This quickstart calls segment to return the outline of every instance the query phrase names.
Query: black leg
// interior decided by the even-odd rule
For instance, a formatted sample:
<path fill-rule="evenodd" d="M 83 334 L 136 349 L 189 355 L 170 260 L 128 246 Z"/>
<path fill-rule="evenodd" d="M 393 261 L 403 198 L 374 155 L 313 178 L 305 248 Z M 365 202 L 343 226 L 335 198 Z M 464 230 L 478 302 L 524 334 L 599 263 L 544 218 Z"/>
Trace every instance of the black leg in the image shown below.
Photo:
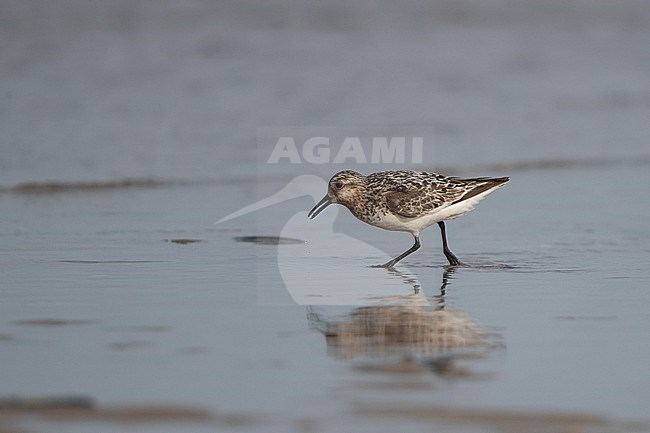
<path fill-rule="evenodd" d="M 461 265 L 461 263 L 453 253 L 449 250 L 446 237 L 446 231 L 444 221 L 440 221 L 438 224 L 441 231 L 443 247 L 443 251 L 445 255 L 448 260 L 450 265 L 455 266 Z"/>
<path fill-rule="evenodd" d="M 449 281 L 452 277 L 450 276 L 455 272 L 456 268 L 451 266 L 445 268 L 443 273 L 442 282 L 440 288 L 440 295 L 433 296 L 433 298 L 437 299 L 437 310 L 443 310 L 445 307 L 445 301 L 446 289 L 449 283 Z"/>
<path fill-rule="evenodd" d="M 400 255 L 386 263 L 381 265 L 376 265 L 372 267 L 393 268 L 395 264 L 407 256 L 416 251 L 420 248 L 419 235 L 414 235 L 415 242 L 413 246 L 409 249 Z"/>

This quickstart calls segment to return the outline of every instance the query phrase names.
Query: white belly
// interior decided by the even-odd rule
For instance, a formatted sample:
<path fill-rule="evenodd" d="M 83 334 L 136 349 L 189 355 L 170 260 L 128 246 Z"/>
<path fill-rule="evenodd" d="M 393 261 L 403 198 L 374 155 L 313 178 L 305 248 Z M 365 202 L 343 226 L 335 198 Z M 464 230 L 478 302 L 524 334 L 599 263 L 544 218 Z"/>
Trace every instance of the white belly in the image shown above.
<path fill-rule="evenodd" d="M 426 228 L 438 222 L 456 218 L 472 210 L 483 198 L 497 188 L 493 188 L 464 201 L 435 209 L 431 213 L 415 218 L 407 218 L 389 213 L 377 221 L 373 221 L 371 224 L 384 229 L 394 231 L 403 231 L 412 233 L 416 235 Z"/>

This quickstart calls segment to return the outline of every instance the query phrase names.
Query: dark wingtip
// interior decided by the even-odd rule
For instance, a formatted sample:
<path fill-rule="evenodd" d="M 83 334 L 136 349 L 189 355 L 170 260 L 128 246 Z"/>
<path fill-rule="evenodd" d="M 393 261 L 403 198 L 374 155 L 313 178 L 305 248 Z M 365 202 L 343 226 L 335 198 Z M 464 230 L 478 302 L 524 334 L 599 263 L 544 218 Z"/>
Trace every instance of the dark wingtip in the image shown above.
<path fill-rule="evenodd" d="M 473 181 L 484 182 L 484 183 L 476 187 L 465 194 L 457 200 L 451 204 L 455 204 L 471 198 L 488 190 L 495 189 L 499 187 L 511 179 L 508 177 L 503 177 L 499 178 L 485 178 L 463 179 L 466 181 Z"/>

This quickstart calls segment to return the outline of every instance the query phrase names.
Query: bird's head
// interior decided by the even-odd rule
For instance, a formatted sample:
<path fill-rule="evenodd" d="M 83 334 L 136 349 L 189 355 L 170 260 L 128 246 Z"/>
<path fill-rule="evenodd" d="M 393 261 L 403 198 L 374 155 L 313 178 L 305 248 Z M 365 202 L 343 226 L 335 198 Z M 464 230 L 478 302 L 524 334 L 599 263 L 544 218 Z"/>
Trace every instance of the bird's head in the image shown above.
<path fill-rule="evenodd" d="M 354 202 L 357 198 L 365 193 L 365 185 L 366 177 L 357 172 L 349 170 L 337 172 L 331 179 L 328 184 L 328 190 L 327 195 L 309 212 L 309 216 L 312 220 L 329 205 L 335 203 L 341 204 L 347 206 Z"/>

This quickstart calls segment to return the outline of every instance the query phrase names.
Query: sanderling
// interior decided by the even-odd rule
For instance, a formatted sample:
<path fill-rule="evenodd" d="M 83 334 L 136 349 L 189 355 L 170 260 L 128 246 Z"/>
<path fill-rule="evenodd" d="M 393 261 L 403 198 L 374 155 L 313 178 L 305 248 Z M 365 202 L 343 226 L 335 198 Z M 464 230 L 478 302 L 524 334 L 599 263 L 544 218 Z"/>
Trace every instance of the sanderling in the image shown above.
<path fill-rule="evenodd" d="M 391 268 L 401 260 L 420 248 L 419 234 L 424 229 L 435 223 L 439 225 L 442 237 L 443 251 L 451 266 L 456 266 L 462 264 L 448 247 L 444 221 L 456 218 L 473 209 L 480 200 L 507 182 L 509 177 L 493 178 L 469 178 L 447 177 L 439 174 L 407 170 L 378 172 L 365 176 L 354 171 L 346 170 L 335 174 L 329 182 L 327 195 L 307 214 L 313 219 L 330 204 L 341 204 L 348 208 L 356 218 L 371 225 L 388 230 L 409 232 L 413 235 L 415 242 L 411 248 L 379 267 Z"/>

